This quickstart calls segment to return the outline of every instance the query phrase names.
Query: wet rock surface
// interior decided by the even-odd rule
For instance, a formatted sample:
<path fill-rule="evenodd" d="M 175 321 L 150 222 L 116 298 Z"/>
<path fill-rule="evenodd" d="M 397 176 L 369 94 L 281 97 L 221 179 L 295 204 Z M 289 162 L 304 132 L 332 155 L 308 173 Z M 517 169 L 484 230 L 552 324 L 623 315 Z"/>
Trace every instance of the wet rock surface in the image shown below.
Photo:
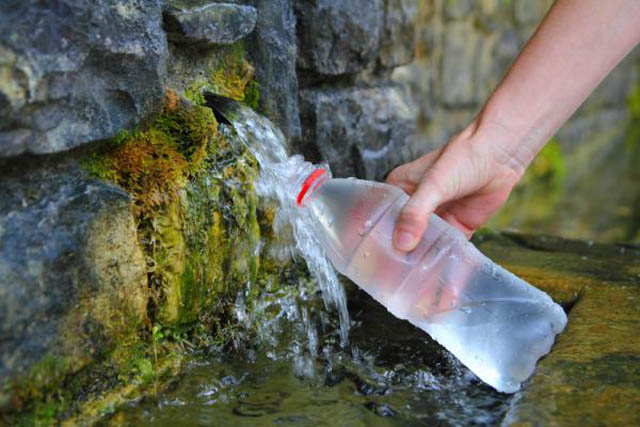
<path fill-rule="evenodd" d="M 529 236 L 517 234 L 480 238 L 479 248 L 515 273 L 544 290 L 569 310 L 569 325 L 558 338 L 551 353 L 538 363 L 536 372 L 526 387 L 516 395 L 505 418 L 506 424 L 543 425 L 563 425 L 575 423 L 614 425 L 634 425 L 638 423 L 638 413 L 634 409 L 640 402 L 640 384 L 637 380 L 637 373 L 640 368 L 640 343 L 634 338 L 640 311 L 640 248 L 627 245 L 602 245 L 591 242 L 570 241 L 548 236 Z"/>
<path fill-rule="evenodd" d="M 131 127 L 147 114 L 162 96 L 167 50 L 166 39 L 161 27 L 161 2 L 157 0 L 128 2 L 75 0 L 64 0 L 52 2 L 29 2 L 11 0 L 0 3 L 0 71 L 0 157 L 11 157 L 25 152 L 37 154 L 59 152 L 95 140 L 114 136 L 124 128 Z"/>
<path fill-rule="evenodd" d="M 168 1 L 163 10 L 165 32 L 167 31 L 169 39 L 176 42 L 194 45 L 223 44 L 231 44 L 248 35 L 255 27 L 258 13 L 254 7 L 227 3 L 196 2 Z"/>
<path fill-rule="evenodd" d="M 87 173 L 72 162 L 62 159 L 50 160 L 43 162 L 3 162 L 2 168 L 4 172 L 0 194 L 0 340 L 2 347 L 0 362 L 0 395 L 7 392 L 11 381 L 24 374 L 45 357 L 55 358 L 67 371 L 76 372 L 99 354 L 107 351 L 141 323 L 146 314 L 147 294 L 145 261 L 138 243 L 128 195 L 117 187 L 87 178 Z"/>
<path fill-rule="evenodd" d="M 253 184 L 257 176 L 257 165 L 244 146 L 218 125 L 210 108 L 195 105 L 170 92 L 161 108 L 161 114 L 144 129 L 104 144 L 99 150 L 2 160 L 3 185 L 0 189 L 0 374 L 0 420 L 10 423 L 50 424 L 76 415 L 89 424 L 101 414 L 92 407 L 125 401 L 137 393 L 143 393 L 149 380 L 159 381 L 164 372 L 177 370 L 186 344 L 175 346 L 176 337 L 198 336 L 200 349 L 221 335 L 238 290 L 246 284 L 263 281 L 278 268 L 260 262 L 261 233 L 270 234 L 271 224 L 259 207 Z M 166 333 L 172 341 L 163 341 Z"/>

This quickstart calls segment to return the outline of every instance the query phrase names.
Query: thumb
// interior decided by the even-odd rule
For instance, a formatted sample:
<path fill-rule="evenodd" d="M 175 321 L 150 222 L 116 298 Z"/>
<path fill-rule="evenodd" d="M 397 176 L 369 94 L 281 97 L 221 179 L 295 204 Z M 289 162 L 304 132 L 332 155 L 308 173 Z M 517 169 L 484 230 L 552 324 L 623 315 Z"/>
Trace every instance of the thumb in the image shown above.
<path fill-rule="evenodd" d="M 444 186 L 440 185 L 433 173 L 434 169 L 430 169 L 423 177 L 417 189 L 409 199 L 398 217 L 393 238 L 394 246 L 399 250 L 405 252 L 411 251 L 417 246 L 425 231 L 431 214 L 443 203 L 450 197 Z"/>

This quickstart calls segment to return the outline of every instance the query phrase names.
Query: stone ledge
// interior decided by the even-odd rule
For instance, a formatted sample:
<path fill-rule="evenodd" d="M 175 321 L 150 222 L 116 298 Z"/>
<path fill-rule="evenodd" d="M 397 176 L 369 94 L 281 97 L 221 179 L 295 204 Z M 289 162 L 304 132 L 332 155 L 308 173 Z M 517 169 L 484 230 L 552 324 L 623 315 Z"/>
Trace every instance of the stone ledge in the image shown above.
<path fill-rule="evenodd" d="M 227 3 L 216 3 L 204 2 L 199 5 L 189 7 L 182 1 L 170 1 L 165 6 L 163 12 L 165 27 L 169 40 L 179 43 L 194 45 L 204 45 L 231 44 L 243 38 L 253 31 L 257 20 L 257 11 L 254 7 Z"/>
<path fill-rule="evenodd" d="M 508 233 L 500 235 L 488 234 L 474 239 L 480 250 L 509 270 L 548 293 L 569 311 L 569 325 L 558 338 L 550 354 L 540 361 L 534 375 L 523 389 L 515 395 L 502 425 L 572 425 L 579 421 L 584 424 L 623 425 L 636 425 L 638 421 L 637 407 L 640 403 L 640 384 L 636 378 L 640 364 L 640 346 L 637 339 L 637 320 L 640 316 L 640 249 L 631 245 L 609 245 L 569 240 L 557 237 Z"/>

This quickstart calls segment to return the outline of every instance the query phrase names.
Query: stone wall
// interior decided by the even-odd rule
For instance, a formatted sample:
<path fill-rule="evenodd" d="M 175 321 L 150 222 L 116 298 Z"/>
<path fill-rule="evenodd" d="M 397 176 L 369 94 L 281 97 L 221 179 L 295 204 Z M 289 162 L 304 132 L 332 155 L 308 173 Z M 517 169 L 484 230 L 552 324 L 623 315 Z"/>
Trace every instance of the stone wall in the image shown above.
<path fill-rule="evenodd" d="M 380 179 L 395 165 L 414 156 L 412 143 L 415 130 L 416 111 L 406 90 L 389 77 L 396 67 L 412 62 L 413 54 L 417 0 L 368 0 L 344 2 L 321 1 L 298 1 L 295 8 L 297 20 L 297 66 L 300 85 L 299 101 L 301 122 L 303 131 L 300 145 L 296 147 L 313 160 L 328 160 L 336 176 L 355 175 L 369 179 Z"/>

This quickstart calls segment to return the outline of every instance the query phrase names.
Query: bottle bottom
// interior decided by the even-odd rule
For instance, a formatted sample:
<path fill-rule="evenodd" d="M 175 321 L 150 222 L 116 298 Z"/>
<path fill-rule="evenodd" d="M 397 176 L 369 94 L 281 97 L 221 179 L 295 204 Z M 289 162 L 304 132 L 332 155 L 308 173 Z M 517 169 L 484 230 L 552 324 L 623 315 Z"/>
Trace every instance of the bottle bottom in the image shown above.
<path fill-rule="evenodd" d="M 493 263 L 468 242 L 462 247 L 455 245 L 437 247 L 428 262 L 418 262 L 397 256 L 390 256 L 384 249 L 386 243 L 374 229 L 361 243 L 345 273 L 397 317 L 407 320 L 423 330 L 445 347 L 481 379 L 501 392 L 515 392 L 534 371 L 537 360 L 549 351 L 557 334 L 563 330 L 567 317 L 561 307 L 553 302 L 549 296 Z"/>

